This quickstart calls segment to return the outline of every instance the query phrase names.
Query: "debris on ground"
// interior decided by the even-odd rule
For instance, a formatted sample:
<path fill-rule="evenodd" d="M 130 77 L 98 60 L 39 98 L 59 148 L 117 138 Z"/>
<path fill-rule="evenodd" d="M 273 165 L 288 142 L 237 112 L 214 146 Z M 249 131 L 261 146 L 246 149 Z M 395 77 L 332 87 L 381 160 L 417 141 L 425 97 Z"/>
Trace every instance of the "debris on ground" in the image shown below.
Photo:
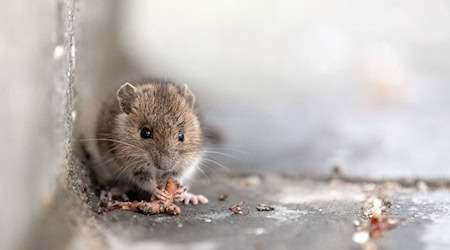
<path fill-rule="evenodd" d="M 228 194 L 224 193 L 223 193 L 219 196 L 218 200 L 220 201 L 224 201 L 228 198 Z"/>
<path fill-rule="evenodd" d="M 392 202 L 390 201 L 385 200 L 381 198 L 375 197 L 370 197 L 361 208 L 361 210 L 360 214 L 362 218 L 368 220 L 372 218 L 373 217 L 377 217 L 379 218 L 384 215 L 388 212 L 392 205 Z"/>
<path fill-rule="evenodd" d="M 275 207 L 274 206 L 261 203 L 259 203 L 256 208 L 258 212 L 259 211 L 270 211 L 275 210 Z"/>
<path fill-rule="evenodd" d="M 107 212 L 118 209 L 129 211 L 137 211 L 141 212 L 145 214 L 156 214 L 165 213 L 173 215 L 178 215 L 181 213 L 181 209 L 173 203 L 175 194 L 180 187 L 180 185 L 178 181 L 172 179 L 168 179 L 165 189 L 169 194 L 169 199 L 165 201 L 161 200 L 155 200 L 151 202 L 142 201 L 140 202 L 134 201 L 136 202 L 122 202 L 120 201 L 108 202 L 106 209 Z"/>
<path fill-rule="evenodd" d="M 356 220 L 353 223 L 357 228 L 353 235 L 353 241 L 359 244 L 365 244 L 371 239 L 376 238 L 382 235 L 384 231 L 387 231 L 395 228 L 399 221 L 386 217 L 392 205 L 392 202 L 378 197 L 369 197 L 361 208 L 360 215 L 363 220 L 362 222 Z"/>
<path fill-rule="evenodd" d="M 235 214 L 245 215 L 249 214 L 249 209 L 247 208 L 243 208 L 240 206 L 244 204 L 244 202 L 242 201 L 240 202 L 236 204 L 235 204 L 228 209 L 233 212 Z"/>
<path fill-rule="evenodd" d="M 359 224 L 362 224 L 357 229 L 353 235 L 353 241 L 360 244 L 364 244 L 369 241 L 369 239 L 377 238 L 383 234 L 383 232 L 388 231 L 396 227 L 399 221 L 389 218 L 385 218 L 374 216 L 369 220 Z"/>
<path fill-rule="evenodd" d="M 342 177 L 342 171 L 340 166 L 344 165 L 343 164 L 339 162 L 339 163 L 337 162 L 333 164 L 335 165 L 334 166 L 331 171 L 332 171 L 331 176 L 333 178 L 337 179 Z"/>

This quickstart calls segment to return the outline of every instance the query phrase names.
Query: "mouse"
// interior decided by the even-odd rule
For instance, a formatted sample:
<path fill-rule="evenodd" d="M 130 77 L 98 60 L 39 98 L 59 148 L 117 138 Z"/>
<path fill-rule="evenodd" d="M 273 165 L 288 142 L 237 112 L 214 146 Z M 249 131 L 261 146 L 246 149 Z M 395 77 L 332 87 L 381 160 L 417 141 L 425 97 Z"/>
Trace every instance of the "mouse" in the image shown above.
<path fill-rule="evenodd" d="M 158 186 L 159 180 L 173 178 L 180 182 L 182 186 L 176 193 L 175 200 L 188 204 L 205 204 L 209 201 L 204 195 L 189 193 L 188 187 L 202 159 L 203 151 L 203 134 L 194 94 L 186 85 L 179 85 L 170 81 L 155 80 L 142 83 L 133 84 L 129 82 L 123 84 L 109 97 L 100 110 L 97 121 L 95 142 L 96 148 L 94 172 L 100 185 L 113 186 L 110 190 L 102 192 L 101 196 L 106 196 L 110 199 L 114 196 L 118 196 L 127 201 L 126 193 L 131 190 L 136 189 L 147 192 L 152 200 L 165 200 L 169 198 L 169 194 L 162 187 Z"/>

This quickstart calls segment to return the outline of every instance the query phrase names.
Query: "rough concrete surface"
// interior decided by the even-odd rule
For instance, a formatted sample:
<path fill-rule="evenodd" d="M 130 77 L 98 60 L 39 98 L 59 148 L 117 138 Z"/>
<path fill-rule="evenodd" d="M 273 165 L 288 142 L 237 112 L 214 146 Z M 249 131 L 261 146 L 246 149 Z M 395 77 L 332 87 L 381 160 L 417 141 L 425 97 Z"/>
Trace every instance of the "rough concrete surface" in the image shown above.
<path fill-rule="evenodd" d="M 436 184 L 421 182 L 381 182 L 351 181 L 338 178 L 316 179 L 268 174 L 269 175 L 248 175 L 234 176 L 220 175 L 208 178 L 199 178 L 193 188 L 194 192 L 205 194 L 211 200 L 207 205 L 189 206 L 180 205 L 182 212 L 180 216 L 158 215 L 145 215 L 134 212 L 116 210 L 105 214 L 96 213 L 99 204 L 96 194 L 89 189 L 80 189 L 80 193 L 84 193 L 90 211 L 81 226 L 74 230 L 73 238 L 67 243 L 70 249 L 306 249 L 449 249 L 450 241 L 448 237 L 450 217 L 450 193 L 446 183 Z M 365 221 L 364 210 L 366 201 L 376 197 L 382 199 L 390 204 L 382 216 L 400 221 L 395 229 L 385 232 L 381 237 L 362 245 L 353 242 L 352 235 L 356 231 L 355 221 Z M 244 201 L 243 207 L 249 208 L 249 215 L 236 215 L 227 209 L 240 201 Z M 257 203 L 264 203 L 276 206 L 274 211 L 256 211 Z M 228 198 L 220 202 L 219 197 L 224 193 L 228 194 Z"/>

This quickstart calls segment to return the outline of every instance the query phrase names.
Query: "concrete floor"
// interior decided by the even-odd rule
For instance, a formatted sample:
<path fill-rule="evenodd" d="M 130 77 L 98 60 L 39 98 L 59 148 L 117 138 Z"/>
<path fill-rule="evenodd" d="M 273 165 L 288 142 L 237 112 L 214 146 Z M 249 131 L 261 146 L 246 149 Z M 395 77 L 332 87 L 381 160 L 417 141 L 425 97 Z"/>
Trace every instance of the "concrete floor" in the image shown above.
<path fill-rule="evenodd" d="M 100 248 L 111 249 L 301 249 L 450 249 L 450 193 L 446 184 L 418 183 L 379 182 L 351 181 L 339 179 L 315 180 L 299 177 L 275 175 L 252 176 L 218 176 L 208 179 L 198 180 L 192 190 L 206 195 L 210 200 L 209 204 L 196 206 L 181 206 L 182 212 L 180 216 L 157 215 L 150 216 L 128 211 L 114 211 L 104 215 L 96 214 L 87 220 L 87 225 L 96 231 L 94 236 L 80 230 L 79 236 L 74 238 L 70 245 L 72 249 Z M 374 197 L 393 203 L 391 207 L 384 212 L 384 216 L 400 220 L 399 224 L 395 229 L 385 232 L 381 237 L 362 245 L 353 242 L 352 235 L 356 228 L 354 224 L 356 220 L 363 221 L 366 201 Z M 243 200 L 251 212 L 247 215 L 234 215 L 227 209 L 232 205 Z M 256 210 L 257 203 L 267 203 L 275 206 L 275 211 L 261 212 Z M 218 197 L 224 192 L 230 196 L 224 201 L 219 201 Z M 95 210 L 95 201 L 89 202 Z"/>

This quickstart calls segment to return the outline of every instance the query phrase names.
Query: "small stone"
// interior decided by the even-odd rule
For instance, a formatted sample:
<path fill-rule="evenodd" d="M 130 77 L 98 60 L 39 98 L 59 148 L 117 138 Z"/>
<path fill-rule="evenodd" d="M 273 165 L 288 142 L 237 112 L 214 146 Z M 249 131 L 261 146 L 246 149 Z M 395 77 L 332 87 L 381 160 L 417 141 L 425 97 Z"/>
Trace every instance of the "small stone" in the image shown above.
<path fill-rule="evenodd" d="M 353 224 L 355 227 L 359 227 L 361 224 L 359 220 L 355 220 L 354 219 Z"/>
<path fill-rule="evenodd" d="M 390 201 L 384 201 L 384 205 L 383 203 L 384 207 L 389 208 L 393 207 L 392 206 L 392 202 Z"/>
<path fill-rule="evenodd" d="M 213 221 L 209 218 L 207 218 L 203 220 L 208 223 L 212 222 Z"/>
<path fill-rule="evenodd" d="M 224 193 L 223 193 L 219 196 L 218 200 L 220 201 L 224 201 L 228 198 L 228 194 Z"/>
<path fill-rule="evenodd" d="M 369 231 L 365 230 L 361 231 L 358 231 L 353 234 L 353 241 L 359 244 L 365 244 L 370 238 Z"/>
<path fill-rule="evenodd" d="M 178 223 L 177 226 L 178 228 L 182 228 L 183 226 L 183 224 L 182 223 Z"/>
<path fill-rule="evenodd" d="M 275 210 L 275 207 L 274 206 L 261 203 L 259 203 L 256 208 L 259 211 L 270 211 Z"/>

